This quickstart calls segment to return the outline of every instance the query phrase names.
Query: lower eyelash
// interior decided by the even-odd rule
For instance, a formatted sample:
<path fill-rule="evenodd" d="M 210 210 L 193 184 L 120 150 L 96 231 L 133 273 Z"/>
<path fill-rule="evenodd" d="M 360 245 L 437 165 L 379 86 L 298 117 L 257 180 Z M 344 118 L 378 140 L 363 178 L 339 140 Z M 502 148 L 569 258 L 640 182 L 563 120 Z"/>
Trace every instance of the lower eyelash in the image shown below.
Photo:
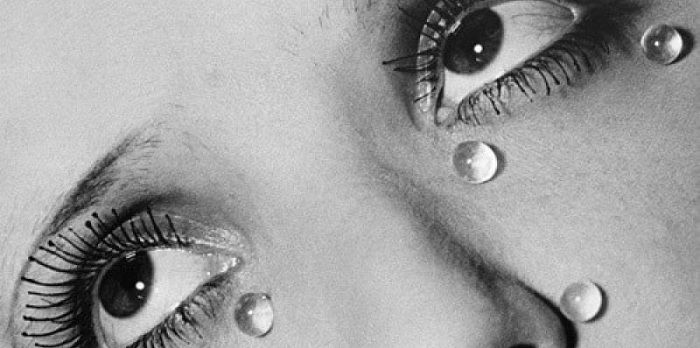
<path fill-rule="evenodd" d="M 191 245 L 190 241 L 180 237 L 168 215 L 164 215 L 164 230 L 157 221 L 151 210 L 147 208 L 145 215 L 138 215 L 125 221 L 112 209 L 112 221 L 106 222 L 96 213 L 84 224 L 85 228 L 78 231 L 68 227 L 67 232 L 60 233 L 40 247 L 38 251 L 29 258 L 29 262 L 48 271 L 48 276 L 40 278 L 25 275 L 20 278 L 30 287 L 26 293 L 32 302 L 25 305 L 23 318 L 29 329 L 21 333 L 23 337 L 34 340 L 34 346 L 50 348 L 71 347 L 97 347 L 97 340 L 94 329 L 92 310 L 93 289 L 103 268 L 111 262 L 130 252 L 166 246 L 184 248 Z"/>
<path fill-rule="evenodd" d="M 458 108 L 458 120 L 468 125 L 479 125 L 484 123 L 483 118 L 488 114 L 492 114 L 498 117 L 509 113 L 509 104 L 507 99 L 514 91 L 523 95 L 530 102 L 534 102 L 533 96 L 538 95 L 550 96 L 558 86 L 571 86 L 575 80 L 576 75 L 587 74 L 592 74 L 605 63 L 605 56 L 610 53 L 610 48 L 604 35 L 593 34 L 583 31 L 575 30 L 566 34 L 560 39 L 535 57 L 528 60 L 499 78 L 467 96 Z"/>
<path fill-rule="evenodd" d="M 202 326 L 198 320 L 198 316 L 201 315 L 209 319 L 214 318 L 215 308 L 221 307 L 225 298 L 221 289 L 225 288 L 227 283 L 230 283 L 232 278 L 225 273 L 216 276 L 202 285 L 189 297 L 180 304 L 164 321 L 149 332 L 140 337 L 137 341 L 131 344 L 128 348 L 165 348 L 177 340 L 189 345 L 194 343 L 189 338 L 193 337 L 201 341 L 205 336 L 199 331 Z"/>

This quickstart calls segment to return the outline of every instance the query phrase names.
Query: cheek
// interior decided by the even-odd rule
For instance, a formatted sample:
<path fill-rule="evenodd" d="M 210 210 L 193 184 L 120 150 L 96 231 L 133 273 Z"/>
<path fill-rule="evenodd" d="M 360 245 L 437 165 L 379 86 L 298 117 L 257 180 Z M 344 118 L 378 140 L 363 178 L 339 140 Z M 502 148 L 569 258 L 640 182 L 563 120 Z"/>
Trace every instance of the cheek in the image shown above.
<path fill-rule="evenodd" d="M 555 97 L 528 107 L 517 117 L 498 126 L 475 129 L 453 137 L 451 147 L 463 139 L 488 141 L 498 147 L 504 158 L 503 172 L 492 182 L 477 187 L 465 185 L 453 179 L 430 186 L 460 211 L 452 214 L 457 221 L 466 221 L 478 226 L 472 231 L 461 230 L 463 240 L 484 239 L 495 245 L 492 252 L 505 255 L 505 261 L 549 296 L 558 297 L 562 286 L 579 279 L 590 278 L 603 284 L 615 309 L 604 315 L 605 325 L 586 326 L 581 332 L 605 343 L 606 335 L 622 337 L 611 328 L 626 321 L 623 316 L 635 315 L 638 321 L 682 338 L 687 327 L 658 324 L 658 316 L 680 319 L 699 288 L 684 275 L 695 273 L 700 240 L 696 232 L 700 215 L 698 200 L 700 196 L 700 120 L 693 111 L 700 107 L 696 97 L 697 83 L 684 75 L 689 67 L 656 69 L 640 61 L 623 63 L 615 69 L 623 72 L 613 77 L 603 75 L 593 86 L 561 100 Z M 640 342 L 653 338 L 642 334 L 642 323 L 620 341 Z M 638 301 L 640 287 L 645 289 L 646 301 Z M 640 74 L 638 66 L 648 67 L 649 71 Z"/>

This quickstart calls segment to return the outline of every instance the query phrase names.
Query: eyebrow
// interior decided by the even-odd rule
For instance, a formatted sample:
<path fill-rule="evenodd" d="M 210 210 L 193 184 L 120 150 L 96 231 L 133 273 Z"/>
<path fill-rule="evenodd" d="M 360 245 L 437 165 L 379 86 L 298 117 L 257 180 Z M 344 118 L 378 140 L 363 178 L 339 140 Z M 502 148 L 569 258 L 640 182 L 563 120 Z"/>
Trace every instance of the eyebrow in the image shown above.
<path fill-rule="evenodd" d="M 41 234 L 43 236 L 61 229 L 74 216 L 83 212 L 103 197 L 117 182 L 122 173 L 119 165 L 123 160 L 145 152 L 150 152 L 162 142 L 157 135 L 148 135 L 143 131 L 138 131 L 130 134 L 123 138 L 101 158 L 91 168 L 76 184 L 69 192 L 67 197 L 59 202 L 59 207 Z"/>

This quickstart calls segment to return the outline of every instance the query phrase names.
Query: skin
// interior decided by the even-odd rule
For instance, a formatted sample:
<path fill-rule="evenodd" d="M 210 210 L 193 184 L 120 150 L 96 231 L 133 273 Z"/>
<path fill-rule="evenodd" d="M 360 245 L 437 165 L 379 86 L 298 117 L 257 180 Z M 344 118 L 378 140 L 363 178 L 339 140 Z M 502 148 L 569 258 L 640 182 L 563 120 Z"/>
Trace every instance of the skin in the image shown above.
<path fill-rule="evenodd" d="M 700 341 L 700 271 L 700 178 L 700 122 L 698 101 L 700 60 L 694 51 L 670 67 L 651 63 L 637 50 L 612 55 L 608 66 L 569 90 L 518 108 L 514 116 L 482 127 L 466 127 L 450 132 L 434 126 L 418 132 L 407 113 L 404 90 L 410 82 L 378 63 L 406 52 L 412 38 L 392 2 L 359 3 L 357 11 L 348 1 L 281 1 L 147 2 L 125 1 L 108 3 L 16 2 L 0 4 L 0 47 L 0 128 L 2 132 L 0 183 L 1 258 L 0 311 L 3 345 L 12 345 L 21 311 L 15 305 L 16 280 L 58 204 L 92 164 L 128 134 L 159 140 L 155 148 L 119 161 L 121 189 L 109 190 L 95 206 L 111 208 L 138 198 L 143 192 L 179 193 L 178 198 L 156 200 L 154 207 L 215 226 L 234 226 L 244 232 L 254 252 L 246 274 L 205 330 L 205 347 L 249 346 L 508 347 L 520 344 L 549 347 L 688 347 Z M 468 185 L 454 175 L 450 162 L 453 147 L 470 138 L 494 144 L 506 163 L 497 177 L 485 185 Z M 249 338 L 234 328 L 235 293 L 262 289 L 274 296 L 275 330 L 263 339 Z M 593 279 L 606 293 L 607 305 L 600 319 L 584 324 L 568 322 L 554 306 L 566 285 L 582 279 Z M 700 33 L 700 2 L 689 0 L 639 0 L 644 9 L 631 25 L 637 38 L 649 24 L 672 23 L 691 33 Z M 88 209 L 70 224 L 80 225 L 92 210 Z"/>

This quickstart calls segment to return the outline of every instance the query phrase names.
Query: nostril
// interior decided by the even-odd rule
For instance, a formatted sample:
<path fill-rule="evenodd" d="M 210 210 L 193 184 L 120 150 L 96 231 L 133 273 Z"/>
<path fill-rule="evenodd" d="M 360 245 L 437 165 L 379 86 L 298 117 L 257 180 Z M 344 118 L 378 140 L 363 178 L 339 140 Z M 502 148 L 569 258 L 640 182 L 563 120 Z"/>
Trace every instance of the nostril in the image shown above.
<path fill-rule="evenodd" d="M 510 313 L 508 329 L 509 334 L 503 345 L 509 348 L 570 348 L 575 346 L 575 335 L 571 334 L 568 323 L 548 300 L 520 283 L 514 283 L 505 288 L 505 297 L 508 301 Z"/>

